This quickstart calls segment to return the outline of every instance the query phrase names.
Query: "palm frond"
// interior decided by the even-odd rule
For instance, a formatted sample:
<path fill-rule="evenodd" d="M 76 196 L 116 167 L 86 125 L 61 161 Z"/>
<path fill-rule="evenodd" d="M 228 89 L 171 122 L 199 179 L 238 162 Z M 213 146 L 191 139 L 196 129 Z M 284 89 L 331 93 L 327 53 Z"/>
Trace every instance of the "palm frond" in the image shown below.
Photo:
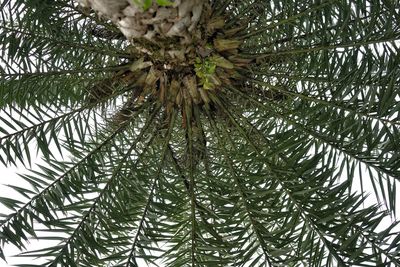
<path fill-rule="evenodd" d="M 32 169 L 19 175 L 26 185 L 10 184 L 17 196 L 0 196 L 0 202 L 9 213 L 0 215 L 0 258 L 7 258 L 2 248 L 12 245 L 23 251 L 19 256 L 27 261 L 20 266 L 154 266 L 400 266 L 400 238 L 396 218 L 399 209 L 397 191 L 400 174 L 400 67 L 400 5 L 394 1 L 346 1 L 342 0 L 306 1 L 203 0 L 169 1 L 58 1 L 4 0 L 0 5 L 0 160 L 4 166 L 21 164 Z M 28 243 L 32 239 L 55 242 L 45 248 L 31 249 Z M 38 165 L 34 153 L 42 156 L 44 163 Z"/>

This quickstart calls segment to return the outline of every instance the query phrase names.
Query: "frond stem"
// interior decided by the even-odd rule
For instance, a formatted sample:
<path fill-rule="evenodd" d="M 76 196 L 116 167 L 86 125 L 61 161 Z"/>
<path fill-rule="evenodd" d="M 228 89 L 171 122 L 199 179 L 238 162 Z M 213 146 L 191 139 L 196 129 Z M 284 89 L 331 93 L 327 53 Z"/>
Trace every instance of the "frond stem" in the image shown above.
<path fill-rule="evenodd" d="M 127 260 L 126 267 L 128 267 L 133 257 L 135 252 L 136 246 L 139 240 L 139 237 L 144 226 L 144 223 L 146 219 L 147 213 L 154 195 L 156 188 L 157 183 L 162 172 L 166 158 L 168 148 L 168 144 L 171 137 L 176 115 L 173 111 L 169 125 L 168 131 L 165 137 L 164 145 L 162 155 L 161 153 L 161 158 L 157 172 L 151 186 L 147 199 L 146 204 L 139 222 L 139 226 L 135 235 Z"/>
<path fill-rule="evenodd" d="M 129 65 L 121 65 L 117 66 L 114 66 L 97 68 L 87 69 L 64 70 L 58 71 L 36 72 L 28 73 L 0 73 L 0 77 L 20 77 L 22 76 L 23 78 L 27 77 L 27 78 L 35 76 L 53 76 L 71 74 L 76 74 L 93 73 L 110 72 L 120 70 L 129 69 Z"/>
<path fill-rule="evenodd" d="M 266 260 L 268 262 L 269 266 L 273 266 L 269 255 L 267 249 L 266 251 L 264 240 L 260 234 L 256 226 L 255 227 L 256 222 L 251 214 L 247 204 L 247 199 L 234 167 L 232 162 L 229 157 L 223 142 L 220 137 L 218 129 L 213 118 L 208 109 L 206 111 L 211 127 L 213 128 L 221 148 L 224 154 L 224 158 L 225 158 L 228 164 L 231 173 L 234 179 L 234 181 L 241 197 L 241 201 L 244 208 L 249 219 L 254 232 L 261 247 Z M 230 140 L 226 131 L 224 133 L 226 140 Z"/>
<path fill-rule="evenodd" d="M 392 177 L 396 177 L 396 173 L 392 173 L 388 170 L 363 159 L 358 156 L 354 154 L 350 153 L 337 145 L 336 145 L 319 134 L 312 131 L 306 128 L 302 125 L 298 123 L 278 112 L 270 107 L 259 102 L 250 96 L 240 91 L 235 88 L 230 88 L 261 108 L 270 112 L 274 113 L 274 115 L 282 119 L 297 129 L 298 129 L 310 136 L 316 139 L 321 141 L 334 149 L 339 151 L 344 154 L 349 156 L 366 165 L 367 166 L 372 168 L 379 172 L 382 172 Z"/>
<path fill-rule="evenodd" d="M 318 46 L 287 50 L 280 51 L 276 51 L 264 53 L 256 53 L 252 54 L 248 53 L 242 53 L 243 57 L 260 59 L 264 58 L 275 57 L 284 55 L 297 54 L 301 54 L 328 50 L 332 50 L 340 48 L 357 48 L 374 44 L 378 44 L 392 42 L 400 40 L 400 36 L 392 36 L 371 40 L 365 40 L 361 39 L 350 43 L 341 43 L 330 45 L 322 45 Z"/>
<path fill-rule="evenodd" d="M 89 217 L 92 213 L 96 209 L 103 197 L 108 191 L 113 182 L 118 176 L 119 171 L 120 171 L 124 164 L 126 159 L 131 156 L 132 151 L 134 150 L 139 142 L 143 137 L 147 130 L 150 126 L 154 120 L 160 108 L 158 106 L 153 112 L 150 117 L 145 124 L 136 138 L 132 143 L 132 144 L 128 150 L 122 158 L 120 162 L 113 171 L 112 175 L 100 193 L 95 199 L 90 208 L 85 214 L 80 221 L 80 222 L 69 237 L 65 242 L 61 250 L 59 255 L 55 258 L 52 264 L 57 263 L 61 256 L 63 255 L 64 251 L 68 249 L 68 246 L 73 240 L 80 230 L 84 225 Z M 127 127 L 128 122 L 122 125 Z"/>
<path fill-rule="evenodd" d="M 77 168 L 83 163 L 99 151 L 106 145 L 118 134 L 126 127 L 127 127 L 128 123 L 126 123 L 121 125 L 109 135 L 106 139 L 87 154 L 67 170 L 63 173 L 45 188 L 39 193 L 33 197 L 13 214 L 13 215 L 9 217 L 1 223 L 0 227 L 4 228 L 3 227 L 10 222 L 10 220 L 25 210 L 29 207 L 33 205 L 33 202 L 42 197 L 65 178 L 73 171 Z"/>
<path fill-rule="evenodd" d="M 328 101 L 308 95 L 287 90 L 281 86 L 275 86 L 266 82 L 260 81 L 261 80 L 252 79 L 252 81 L 258 84 L 265 86 L 274 91 L 290 96 L 298 97 L 307 101 L 316 103 L 328 106 L 347 111 L 356 115 L 360 117 L 365 118 L 371 120 L 377 120 L 384 124 L 395 125 L 400 125 L 400 122 L 394 121 L 370 114 L 341 105 L 333 101 Z"/>
<path fill-rule="evenodd" d="M 292 22 L 303 16 L 308 15 L 308 14 L 323 8 L 328 5 L 335 3 L 333 2 L 338 2 L 338 0 L 329 0 L 317 5 L 313 6 L 285 19 L 283 19 L 275 23 L 272 23 L 259 29 L 253 31 L 245 34 L 242 36 L 240 36 L 241 39 L 245 39 L 265 32 L 266 30 L 275 28 L 278 26 Z"/>
<path fill-rule="evenodd" d="M 101 49 L 97 48 L 90 44 L 73 43 L 65 40 L 55 40 L 51 38 L 30 32 L 28 32 L 0 25 L 0 29 L 19 34 L 36 38 L 64 46 L 80 49 L 103 55 L 115 56 L 116 57 L 129 58 L 132 56 L 129 54 L 123 53 L 117 50 L 116 51 Z"/>

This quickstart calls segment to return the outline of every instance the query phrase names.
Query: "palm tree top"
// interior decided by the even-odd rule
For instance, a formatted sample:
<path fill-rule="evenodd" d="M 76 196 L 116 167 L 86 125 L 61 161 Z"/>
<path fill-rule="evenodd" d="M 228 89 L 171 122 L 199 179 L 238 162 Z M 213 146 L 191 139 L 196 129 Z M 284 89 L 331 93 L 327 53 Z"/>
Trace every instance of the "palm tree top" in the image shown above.
<path fill-rule="evenodd" d="M 11 244 L 22 250 L 21 259 L 40 258 L 38 265 L 27 260 L 21 266 L 140 266 L 144 263 L 154 266 L 400 266 L 400 241 L 396 221 L 398 180 L 400 176 L 399 58 L 400 22 L 399 4 L 394 1 L 329 1 L 169 0 L 88 0 L 22 1 L 2 0 L 0 16 L 0 160 L 4 166 L 22 165 L 29 169 L 35 164 L 34 154 L 38 153 L 46 162 L 20 175 L 29 186 L 10 185 L 20 196 L 1 196 L 0 201 L 10 212 L 0 217 L 0 257 L 7 260 L 2 248 Z M 27 244 L 33 238 L 43 241 L 54 240 L 58 243 L 42 249 L 30 248 Z M 368 186 L 378 203 L 369 206 Z M 385 228 L 381 222 L 391 218 L 395 221 Z"/>

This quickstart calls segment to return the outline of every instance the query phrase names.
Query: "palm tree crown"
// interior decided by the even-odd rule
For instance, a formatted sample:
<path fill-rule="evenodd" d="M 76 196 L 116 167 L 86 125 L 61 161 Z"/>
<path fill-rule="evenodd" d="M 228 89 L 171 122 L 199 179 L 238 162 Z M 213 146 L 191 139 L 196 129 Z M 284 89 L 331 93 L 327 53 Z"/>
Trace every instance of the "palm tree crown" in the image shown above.
<path fill-rule="evenodd" d="M 40 258 L 42 263 L 19 266 L 140 266 L 143 261 L 150 265 L 171 266 L 400 266 L 400 239 L 395 222 L 381 230 L 381 221 L 396 216 L 396 188 L 400 175 L 400 60 L 399 53 L 400 27 L 400 3 L 388 0 L 346 1 L 342 0 L 278 1 L 232 0 L 88 0 L 22 1 L 2 0 L 0 30 L 1 55 L 0 60 L 0 161 L 4 164 L 31 166 L 33 153 L 38 152 L 47 163 L 20 176 L 30 187 L 10 185 L 20 197 L 0 197 L 0 202 L 11 211 L 0 219 L 0 256 L 5 260 L 2 248 L 9 243 L 24 251 L 29 239 L 56 240 L 56 245 L 24 252 L 19 256 Z M 370 185 L 379 204 L 366 205 L 365 187 Z M 64 155 L 63 159 L 56 158 L 58 152 Z"/>

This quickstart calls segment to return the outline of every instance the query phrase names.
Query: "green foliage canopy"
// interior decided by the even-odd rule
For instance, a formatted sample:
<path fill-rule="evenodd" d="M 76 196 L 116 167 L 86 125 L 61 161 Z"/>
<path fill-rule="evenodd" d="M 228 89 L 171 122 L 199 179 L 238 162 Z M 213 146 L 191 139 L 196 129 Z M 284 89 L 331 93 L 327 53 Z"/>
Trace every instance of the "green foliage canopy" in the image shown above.
<path fill-rule="evenodd" d="M 246 27 L 236 29 L 235 37 L 243 42 L 239 51 L 255 63 L 240 71 L 241 84 L 220 84 L 217 97 L 210 99 L 215 108 L 194 106 L 191 115 L 196 123 L 187 122 L 188 114 L 174 110 L 167 115 L 166 109 L 150 97 L 141 99 L 140 105 L 130 108 L 134 86 L 123 82 L 125 73 L 136 58 L 125 39 L 99 36 L 98 28 L 119 35 L 114 25 L 80 9 L 69 0 L 42 1 L 28 0 L 19 1 L 3 0 L 0 5 L 0 110 L 0 161 L 5 165 L 21 163 L 29 166 L 34 152 L 29 145 L 34 144 L 47 163 L 40 170 L 21 175 L 30 188 L 14 187 L 20 198 L 1 197 L 0 202 L 11 210 L 10 214 L 2 215 L 0 223 L 0 245 L 12 244 L 23 250 L 31 237 L 41 240 L 57 239 L 58 245 L 26 252 L 21 256 L 41 258 L 45 263 L 19 266 L 137 266 L 138 258 L 154 265 L 162 261 L 164 266 L 317 266 L 400 266 L 400 237 L 393 224 L 382 231 L 378 230 L 380 222 L 388 216 L 394 216 L 398 208 L 396 184 L 400 176 L 400 67 L 399 45 L 400 35 L 400 5 L 397 1 L 383 0 L 346 1 L 342 0 L 265 1 L 237 0 L 210 1 L 213 14 L 225 16 L 227 27 L 234 27 L 239 22 Z M 364 187 L 371 184 L 380 205 L 365 206 Z M 74 156 L 69 160 L 55 160 L 51 146 Z"/>

